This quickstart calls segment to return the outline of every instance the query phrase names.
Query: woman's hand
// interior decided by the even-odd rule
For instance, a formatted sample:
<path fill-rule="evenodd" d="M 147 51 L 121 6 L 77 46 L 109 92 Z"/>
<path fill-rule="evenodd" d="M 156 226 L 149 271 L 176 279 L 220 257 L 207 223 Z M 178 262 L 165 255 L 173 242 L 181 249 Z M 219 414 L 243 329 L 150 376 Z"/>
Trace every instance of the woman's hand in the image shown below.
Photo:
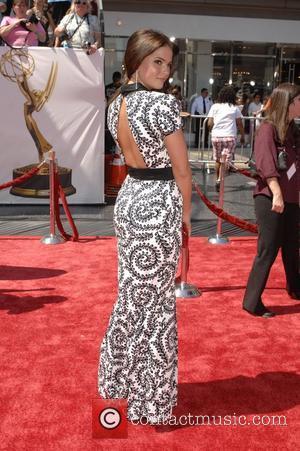
<path fill-rule="evenodd" d="M 22 18 L 17 20 L 12 24 L 12 28 L 15 28 L 20 25 L 22 26 L 26 25 L 26 18 Z"/>
<path fill-rule="evenodd" d="M 190 235 L 191 237 L 191 223 L 190 214 L 188 215 L 183 215 L 183 225 L 184 233 L 187 233 L 189 237 Z"/>
<path fill-rule="evenodd" d="M 30 22 L 26 22 L 26 27 L 28 30 L 37 34 L 38 30 L 38 28 L 36 24 Z"/>
<path fill-rule="evenodd" d="M 94 44 L 90 45 L 88 48 L 88 52 L 87 50 L 88 55 L 94 54 L 97 50 L 97 46 Z"/>
<path fill-rule="evenodd" d="M 276 177 L 272 177 L 266 179 L 268 185 L 273 195 L 272 206 L 271 210 L 278 213 L 282 213 L 284 209 L 284 202 L 280 186 L 277 178 Z"/>
<path fill-rule="evenodd" d="M 272 211 L 279 213 L 282 213 L 284 210 L 284 203 L 281 192 L 277 194 L 273 195 L 272 207 Z"/>

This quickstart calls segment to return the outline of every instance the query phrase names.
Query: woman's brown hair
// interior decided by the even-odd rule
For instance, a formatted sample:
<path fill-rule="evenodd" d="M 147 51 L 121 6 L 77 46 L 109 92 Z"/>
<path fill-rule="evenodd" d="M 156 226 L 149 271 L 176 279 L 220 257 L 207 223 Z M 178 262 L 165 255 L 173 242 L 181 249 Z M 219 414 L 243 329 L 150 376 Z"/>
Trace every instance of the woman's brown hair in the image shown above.
<path fill-rule="evenodd" d="M 173 53 L 173 57 L 171 73 L 174 71 L 174 60 L 178 53 L 178 48 L 167 36 L 160 32 L 150 29 L 142 29 L 135 32 L 129 37 L 124 57 L 124 70 L 122 83 L 127 84 L 144 59 L 155 51 L 164 46 L 169 46 Z M 119 94 L 120 90 L 118 90 L 112 97 L 109 103 Z"/>
<path fill-rule="evenodd" d="M 267 104 L 266 113 L 266 121 L 273 124 L 277 132 L 278 137 L 282 145 L 285 139 L 288 128 L 290 124 L 289 117 L 289 105 L 293 102 L 294 98 L 300 95 L 300 86 L 287 83 L 283 83 L 274 89 Z"/>

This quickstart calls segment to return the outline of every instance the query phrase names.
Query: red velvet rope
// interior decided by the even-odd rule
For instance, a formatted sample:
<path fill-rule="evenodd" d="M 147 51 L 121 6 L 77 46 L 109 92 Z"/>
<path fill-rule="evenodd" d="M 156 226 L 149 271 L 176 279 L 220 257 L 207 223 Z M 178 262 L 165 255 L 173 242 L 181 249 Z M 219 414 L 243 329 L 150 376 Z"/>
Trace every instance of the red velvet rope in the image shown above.
<path fill-rule="evenodd" d="M 241 174 L 253 179 L 258 179 L 258 175 L 254 173 L 251 173 L 251 171 L 244 169 L 240 169 L 234 166 L 232 166 L 235 170 Z"/>
<path fill-rule="evenodd" d="M 69 209 L 64 191 L 60 184 L 59 185 L 59 193 L 62 203 L 63 207 L 69 223 L 72 229 L 73 235 L 71 238 L 71 241 L 78 241 L 79 236 L 78 231 L 75 224 Z"/>
<path fill-rule="evenodd" d="M 24 182 L 31 178 L 34 175 L 39 171 L 40 167 L 40 165 L 38 166 L 33 168 L 21 176 L 13 180 L 0 185 L 0 190 L 13 186 L 15 186 Z"/>
<path fill-rule="evenodd" d="M 68 207 L 65 195 L 62 188 L 60 184 L 59 177 L 57 172 L 55 172 L 55 184 L 54 188 L 55 210 L 55 218 L 58 229 L 62 236 L 66 241 L 70 240 L 76 242 L 74 241 L 78 241 L 79 235 L 76 227 Z M 64 210 L 73 232 L 73 236 L 65 232 L 63 225 L 60 218 L 59 197 L 61 198 Z"/>
<path fill-rule="evenodd" d="M 200 189 L 196 184 L 197 183 L 193 183 L 193 185 L 196 191 L 202 200 L 209 209 L 217 216 L 225 220 L 230 223 L 235 225 L 245 230 L 249 231 L 253 233 L 258 233 L 258 230 L 257 225 L 248 222 L 244 220 L 229 214 L 219 207 L 217 206 L 213 203 L 204 195 Z"/>

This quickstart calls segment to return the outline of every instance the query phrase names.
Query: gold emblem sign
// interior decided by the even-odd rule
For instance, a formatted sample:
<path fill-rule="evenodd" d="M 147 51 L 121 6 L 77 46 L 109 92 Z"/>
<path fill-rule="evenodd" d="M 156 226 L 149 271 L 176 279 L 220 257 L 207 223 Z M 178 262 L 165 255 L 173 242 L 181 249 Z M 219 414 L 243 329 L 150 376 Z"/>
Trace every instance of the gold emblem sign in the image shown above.
<path fill-rule="evenodd" d="M 20 48 L 14 48 L 3 54 L 0 60 L 0 73 L 7 79 L 17 84 L 21 92 L 24 96 L 26 100 L 24 104 L 24 116 L 26 125 L 29 132 L 32 137 L 38 152 L 39 163 L 43 161 L 46 153 L 54 148 L 41 133 L 35 120 L 31 115 L 35 112 L 39 112 L 50 97 L 54 89 L 57 76 L 58 66 L 56 62 L 52 62 L 51 68 L 45 88 L 42 90 L 31 89 L 27 81 L 35 71 L 35 62 L 33 57 L 29 54 L 28 49 Z M 46 163 L 41 168 L 37 174 L 22 184 L 11 188 L 10 192 L 15 195 L 25 197 L 35 197 L 42 198 L 49 197 L 49 167 Z M 58 167 L 60 181 L 66 195 L 74 194 L 76 191 L 71 183 L 72 170 L 67 168 Z M 13 178 L 19 177 L 38 164 L 31 164 L 24 167 L 13 169 Z"/>

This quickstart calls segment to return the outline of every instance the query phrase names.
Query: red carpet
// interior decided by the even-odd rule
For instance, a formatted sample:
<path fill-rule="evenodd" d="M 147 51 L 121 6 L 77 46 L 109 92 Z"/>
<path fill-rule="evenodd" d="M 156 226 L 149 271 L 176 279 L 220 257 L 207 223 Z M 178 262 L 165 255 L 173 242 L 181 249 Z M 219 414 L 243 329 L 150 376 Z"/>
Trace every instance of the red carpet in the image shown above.
<path fill-rule="evenodd" d="M 203 297 L 192 300 L 178 300 L 179 354 L 179 404 L 175 411 L 176 415 L 245 416 L 250 424 L 254 415 L 267 416 L 286 416 L 286 426 L 225 425 L 179 426 L 128 426 L 128 440 L 99 440 L 91 438 L 91 400 L 97 396 L 96 386 L 98 351 L 116 295 L 116 251 L 114 238 L 86 239 L 79 243 L 68 243 L 56 246 L 41 245 L 38 238 L 0 238 L 1 257 L 0 288 L 1 426 L 0 450 L 125 450 L 160 449 L 209 450 L 297 450 L 300 442 L 300 364 L 299 351 L 300 333 L 299 326 L 300 302 L 290 300 L 285 292 L 281 260 L 277 259 L 264 299 L 265 303 L 280 315 L 272 319 L 262 319 L 249 316 L 240 309 L 245 284 L 255 251 L 255 238 L 235 238 L 227 246 L 211 246 L 205 239 L 193 238 L 190 243 L 191 257 L 190 280 L 203 290 Z"/>

